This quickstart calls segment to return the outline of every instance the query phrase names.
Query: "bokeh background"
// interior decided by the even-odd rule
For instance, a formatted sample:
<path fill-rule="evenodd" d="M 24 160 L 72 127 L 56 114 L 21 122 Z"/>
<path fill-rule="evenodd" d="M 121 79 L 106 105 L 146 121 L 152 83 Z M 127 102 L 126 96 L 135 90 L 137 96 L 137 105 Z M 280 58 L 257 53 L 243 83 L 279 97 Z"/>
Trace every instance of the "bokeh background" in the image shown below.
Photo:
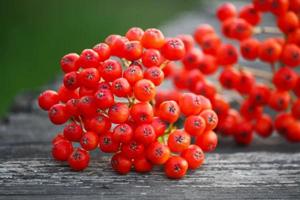
<path fill-rule="evenodd" d="M 126 1 L 122 0 L 90 0 L 86 1 L 78 0 L 0 0 L 0 70 L 0 118 L 4 116 L 7 112 L 15 95 L 20 92 L 30 90 L 37 91 L 41 86 L 50 82 L 60 71 L 59 62 L 61 57 L 65 54 L 71 52 L 75 52 L 80 53 L 82 49 L 91 47 L 102 40 L 108 35 L 113 33 L 124 34 L 129 27 L 138 26 L 142 28 L 159 27 L 175 16 L 193 9 L 197 5 L 201 4 L 201 0 L 130 0 Z"/>

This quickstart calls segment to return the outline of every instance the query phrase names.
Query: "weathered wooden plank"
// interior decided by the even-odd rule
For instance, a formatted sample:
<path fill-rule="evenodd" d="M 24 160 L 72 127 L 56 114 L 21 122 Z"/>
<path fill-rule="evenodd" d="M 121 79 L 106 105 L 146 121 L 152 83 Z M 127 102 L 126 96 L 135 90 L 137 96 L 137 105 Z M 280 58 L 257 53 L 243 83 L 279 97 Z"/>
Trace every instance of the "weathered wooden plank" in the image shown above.
<path fill-rule="evenodd" d="M 189 172 L 184 179 L 176 181 L 166 179 L 162 171 L 157 169 L 148 174 L 138 176 L 133 172 L 125 176 L 116 176 L 109 166 L 108 157 L 99 157 L 93 160 L 90 167 L 85 172 L 72 172 L 66 165 L 55 162 L 48 158 L 33 158 L 29 157 L 16 160 L 12 158 L 8 159 L 0 159 L 0 194 L 12 197 L 32 197 L 38 195 L 51 195 L 50 198 L 57 195 L 65 199 L 71 197 L 67 195 L 92 195 L 95 197 L 104 197 L 110 199 L 120 199 L 145 197 L 145 199 L 151 199 L 156 198 L 160 199 L 167 198 L 175 199 L 190 198 L 208 198 L 229 199 L 242 198 L 259 199 L 266 198 L 270 199 L 293 198 L 299 197 L 300 193 L 300 153 L 273 153 L 262 152 L 258 153 L 242 153 L 222 154 L 214 153 L 207 156 L 207 163 L 199 170 Z"/>

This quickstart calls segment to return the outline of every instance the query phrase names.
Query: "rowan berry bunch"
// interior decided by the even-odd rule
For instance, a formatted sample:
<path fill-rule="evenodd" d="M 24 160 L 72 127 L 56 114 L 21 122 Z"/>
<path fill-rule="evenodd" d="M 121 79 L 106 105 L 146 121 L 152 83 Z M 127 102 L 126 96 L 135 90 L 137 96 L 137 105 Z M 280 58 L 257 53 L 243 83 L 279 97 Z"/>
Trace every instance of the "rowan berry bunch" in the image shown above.
<path fill-rule="evenodd" d="M 64 73 L 63 82 L 58 91 L 48 90 L 41 93 L 38 100 L 40 107 L 48 112 L 49 118 L 53 124 L 60 125 L 65 124 L 63 132 L 56 135 L 52 142 L 52 156 L 59 161 L 67 161 L 72 169 L 78 171 L 85 169 L 89 164 L 91 151 L 98 149 L 105 153 L 113 153 L 111 160 L 112 168 L 120 174 L 127 174 L 133 167 L 135 171 L 142 173 L 151 171 L 154 165 L 164 165 L 165 174 L 171 178 L 180 178 L 184 176 L 188 169 L 197 169 L 204 161 L 204 152 L 215 150 L 217 143 L 217 137 L 213 130 L 217 125 L 218 119 L 216 113 L 212 111 L 210 101 L 203 96 L 190 93 L 177 94 L 178 100 L 155 101 L 156 88 L 163 83 L 165 73 L 168 69 L 168 62 L 182 59 L 186 52 L 185 46 L 180 38 L 165 38 L 162 32 L 157 29 L 148 29 L 144 32 L 141 28 L 130 28 L 125 36 L 115 35 L 108 36 L 103 43 L 99 43 L 92 48 L 83 50 L 80 55 L 73 53 L 65 55 L 61 60 L 60 65 Z M 183 129 L 177 129 L 175 125 L 181 115 L 185 117 Z"/>
<path fill-rule="evenodd" d="M 300 63 L 300 0 L 254 0 L 238 10 L 234 4 L 228 2 L 222 4 L 217 8 L 216 15 L 220 22 L 222 32 L 225 37 L 236 41 L 237 46 L 222 40 L 213 27 L 207 24 L 198 25 L 193 36 L 187 35 L 179 36 L 185 44 L 187 53 L 182 60 L 182 66 L 180 70 L 173 71 L 176 67 L 174 63 L 169 63 L 168 70 L 172 76 L 175 87 L 181 90 L 188 90 L 196 94 L 205 96 L 209 98 L 220 120 L 216 131 L 225 136 L 232 136 L 238 144 L 249 145 L 253 139 L 254 132 L 264 138 L 269 137 L 275 129 L 290 142 L 300 142 L 300 77 L 296 70 Z M 271 73 L 266 73 L 261 70 L 256 70 L 238 64 L 241 58 L 247 61 L 259 61 L 270 66 Z M 240 95 L 239 108 L 234 107 L 222 96 L 223 90 L 230 90 Z M 268 12 L 274 15 L 276 27 L 258 27 L 262 20 L 262 15 Z M 208 81 L 207 77 L 219 73 L 218 78 L 220 85 L 215 85 Z M 160 92 L 157 98 L 164 99 L 174 95 L 174 91 Z M 270 116 L 266 111 L 271 109 L 276 113 L 275 117 Z M 255 36 L 263 34 L 265 39 L 260 40 Z"/>

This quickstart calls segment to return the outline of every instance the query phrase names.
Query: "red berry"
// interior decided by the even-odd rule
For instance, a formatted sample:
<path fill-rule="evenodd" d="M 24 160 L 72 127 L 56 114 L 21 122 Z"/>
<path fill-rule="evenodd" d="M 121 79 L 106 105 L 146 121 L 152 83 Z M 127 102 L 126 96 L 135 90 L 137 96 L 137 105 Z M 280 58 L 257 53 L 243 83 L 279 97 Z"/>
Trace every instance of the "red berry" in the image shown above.
<path fill-rule="evenodd" d="M 156 138 L 155 130 L 154 129 L 151 124 L 142 124 L 138 126 L 137 126 L 135 130 L 134 135 L 135 140 L 139 143 L 141 143 L 145 145 L 148 145 L 154 142 Z"/>
<path fill-rule="evenodd" d="M 166 176 L 169 178 L 174 179 L 179 179 L 183 177 L 186 173 L 188 168 L 188 162 L 183 158 L 179 156 L 173 156 L 168 159 L 168 160 L 165 164 L 164 168 Z"/>
<path fill-rule="evenodd" d="M 190 169 L 196 169 L 200 167 L 203 163 L 205 158 L 205 156 L 202 150 L 199 146 L 195 145 L 191 145 L 181 153 L 181 155 L 188 163 L 189 170 Z"/>
<path fill-rule="evenodd" d="M 205 131 L 209 131 L 214 129 L 214 127 L 215 129 L 218 123 L 218 117 L 216 113 L 212 110 L 207 110 L 209 109 L 202 111 L 200 114 L 200 115 L 205 121 L 206 126 Z"/>
<path fill-rule="evenodd" d="M 144 155 L 144 151 L 145 149 L 143 144 L 137 143 L 138 142 L 133 140 L 129 142 L 130 143 L 122 144 L 122 146 L 121 151 L 123 155 L 124 155 L 128 158 L 131 159 L 135 159 L 140 157 Z"/>
<path fill-rule="evenodd" d="M 163 59 L 160 53 L 161 52 L 155 49 L 146 49 L 143 53 L 142 58 L 142 62 L 145 67 L 147 67 L 160 66 L 163 61 Z"/>
<path fill-rule="evenodd" d="M 218 8 L 216 12 L 217 14 L 218 19 L 221 21 L 225 21 L 227 19 L 236 17 L 237 13 L 237 10 L 234 4 L 228 2 L 224 2 L 226 3 L 221 4 Z"/>
<path fill-rule="evenodd" d="M 169 158 L 171 154 L 170 153 L 170 149 L 165 145 L 158 142 L 155 142 L 151 144 L 150 145 L 147 149 L 146 156 L 147 154 L 147 157 L 151 163 L 158 165 L 164 164 Z"/>
<path fill-rule="evenodd" d="M 128 81 L 126 80 L 128 79 L 123 78 L 119 78 L 115 80 L 114 80 L 112 84 L 112 90 L 113 94 L 117 96 L 118 97 L 125 97 L 130 96 L 130 95 L 132 91 L 132 89 Z"/>
<path fill-rule="evenodd" d="M 111 90 L 106 90 L 100 89 L 102 90 L 98 90 L 95 94 L 95 99 L 97 106 L 101 109 L 106 109 L 110 107 L 115 103 L 113 94 L 112 94 Z"/>
<path fill-rule="evenodd" d="M 133 162 L 133 163 L 135 170 L 136 171 L 142 173 L 150 172 L 151 171 L 153 167 L 151 163 L 144 157 L 138 157 L 140 158 L 135 158 Z"/>
<path fill-rule="evenodd" d="M 141 28 L 137 27 L 133 27 L 129 29 L 125 35 L 128 40 L 133 41 L 140 41 L 142 39 L 144 32 Z"/>
<path fill-rule="evenodd" d="M 144 78 L 150 80 L 153 84 L 154 82 L 155 86 L 158 86 L 163 82 L 164 78 L 164 73 L 160 68 L 156 67 L 153 67 L 146 69 L 144 73 Z"/>
<path fill-rule="evenodd" d="M 66 106 L 63 104 L 55 104 L 49 109 L 48 114 L 49 118 L 53 124 L 54 124 L 58 125 L 63 124 L 68 121 L 69 117 L 69 116 L 66 110 Z"/>
<path fill-rule="evenodd" d="M 88 69 L 83 69 L 79 74 L 80 85 L 81 85 L 87 88 L 93 88 L 97 87 L 98 83 L 100 79 L 100 75 L 98 70 L 94 68 L 86 68 Z"/>
<path fill-rule="evenodd" d="M 168 138 L 168 145 L 171 151 L 174 152 L 179 153 L 186 149 L 187 149 L 191 142 L 191 138 L 189 134 L 182 130 L 176 130 L 171 133 L 170 134 Z"/>
<path fill-rule="evenodd" d="M 179 117 L 180 113 L 180 110 L 178 104 L 174 101 L 165 101 L 161 103 L 159 107 L 159 116 L 161 119 L 170 123 L 173 123 L 177 121 Z"/>
<path fill-rule="evenodd" d="M 143 38 L 142 36 L 141 42 L 143 46 L 144 47 L 150 49 L 148 48 L 159 49 L 164 45 L 165 40 L 164 36 L 160 30 L 153 28 L 149 29 L 147 29 L 144 33 Z"/>
<path fill-rule="evenodd" d="M 130 66 L 125 70 L 123 75 L 126 80 L 127 78 L 127 80 L 132 86 L 138 81 L 142 79 L 143 79 L 143 72 L 141 68 L 139 66 L 135 65 L 132 65 Z"/>
<path fill-rule="evenodd" d="M 89 165 L 90 157 L 89 153 L 85 150 L 81 148 L 76 148 L 69 157 L 68 162 L 71 168 L 76 171 L 80 171 L 83 170 Z"/>
<path fill-rule="evenodd" d="M 90 151 L 96 149 L 99 143 L 99 139 L 97 134 L 94 132 L 89 132 L 91 131 L 87 132 L 82 136 L 82 137 L 80 141 L 81 147 L 88 151 Z"/>
<path fill-rule="evenodd" d="M 131 108 L 130 113 L 131 116 L 134 121 L 135 122 L 139 124 L 144 123 L 151 123 L 154 115 L 153 108 L 148 102 L 141 102 L 139 103 L 133 104 Z"/>
<path fill-rule="evenodd" d="M 94 51 L 98 53 L 100 63 L 101 62 L 106 60 L 110 58 L 111 53 L 109 45 L 108 45 L 104 43 L 100 43 L 96 45 L 93 48 Z"/>
<path fill-rule="evenodd" d="M 134 86 L 133 90 L 134 92 L 134 96 L 140 101 L 149 101 L 153 99 L 154 99 L 156 92 L 155 86 L 150 80 L 144 79 L 140 79 L 142 80 L 137 81 Z"/>
<path fill-rule="evenodd" d="M 300 119 L 300 99 L 298 99 L 293 103 L 292 108 L 292 114 L 296 119 Z"/>
<path fill-rule="evenodd" d="M 99 137 L 99 147 L 102 152 L 109 153 L 113 153 L 118 151 L 119 149 L 119 142 L 114 141 L 113 138 L 112 134 L 111 132 L 107 132 L 103 134 Z"/>
<path fill-rule="evenodd" d="M 287 109 L 289 105 L 290 101 L 290 96 L 288 92 L 286 91 L 275 91 L 273 92 L 272 93 L 269 102 L 269 106 L 275 110 L 278 111 L 283 111 Z"/>
<path fill-rule="evenodd" d="M 204 133 L 196 138 L 196 144 L 205 152 L 209 152 L 214 151 L 216 147 L 218 142 L 218 138 L 215 132 L 213 131 L 208 131 Z"/>
<path fill-rule="evenodd" d="M 154 117 L 152 122 L 151 124 L 154 129 L 155 133 L 157 137 L 162 136 L 167 128 L 167 124 L 162 120 L 158 117 Z"/>
<path fill-rule="evenodd" d="M 106 60 L 100 67 L 99 71 L 103 79 L 108 82 L 111 82 L 120 77 L 121 77 L 122 73 L 122 69 L 121 65 L 118 61 L 112 60 Z"/>
<path fill-rule="evenodd" d="M 161 50 L 162 54 L 166 59 L 171 60 L 179 60 L 183 58 L 185 54 L 185 48 L 184 44 L 180 39 L 176 38 L 170 38 L 168 39 L 167 39 Z"/>
<path fill-rule="evenodd" d="M 199 96 L 192 93 L 183 93 L 179 99 L 179 106 L 182 113 L 186 116 L 192 115 L 196 115 L 200 113 L 203 110 L 202 103 Z"/>
<path fill-rule="evenodd" d="M 59 102 L 59 98 L 58 93 L 52 90 L 47 90 L 43 92 L 39 95 L 38 99 L 38 103 L 41 108 L 45 110 L 49 110 L 51 107 Z"/>
<path fill-rule="evenodd" d="M 297 29 L 299 25 L 299 20 L 296 14 L 297 13 L 291 12 L 293 11 L 289 11 L 284 14 L 278 17 L 277 20 L 277 25 L 284 33 L 288 33 L 293 31 Z"/>
<path fill-rule="evenodd" d="M 70 53 L 66 55 L 61 59 L 60 63 L 62 70 L 66 73 L 74 71 L 77 71 L 79 67 L 75 64 L 78 59 L 79 59 L 79 55 L 75 53 Z"/>
<path fill-rule="evenodd" d="M 217 56 L 217 60 L 218 64 L 223 65 L 223 66 L 235 64 L 238 60 L 238 53 L 236 47 L 230 44 L 224 44 L 218 49 Z"/>
<path fill-rule="evenodd" d="M 273 130 L 272 119 L 269 115 L 265 114 L 263 115 L 259 118 L 257 120 L 254 128 L 255 128 L 256 133 L 262 137 L 267 138 L 265 137 L 269 137 L 272 134 Z"/>
<path fill-rule="evenodd" d="M 99 57 L 98 53 L 91 49 L 84 49 L 80 55 L 79 59 L 77 60 L 75 64 L 80 68 L 80 67 L 85 68 L 94 68 L 98 67 L 99 63 Z"/>
<path fill-rule="evenodd" d="M 253 5 L 249 4 L 250 5 L 246 5 L 240 9 L 239 13 L 239 17 L 245 20 L 249 23 L 254 26 L 260 23 L 261 19 L 261 15 L 259 11 L 256 10 Z"/>
<path fill-rule="evenodd" d="M 68 72 L 70 73 L 66 73 L 64 76 L 63 82 L 65 87 L 68 89 L 73 90 L 77 89 L 80 85 L 80 84 L 77 72 Z"/>
<path fill-rule="evenodd" d="M 140 42 L 138 41 L 130 41 L 125 43 L 124 52 L 124 57 L 128 60 L 132 61 L 137 60 L 141 58 L 143 52 L 143 48 Z"/>
<path fill-rule="evenodd" d="M 233 89 L 237 87 L 239 83 L 240 79 L 240 73 L 236 70 L 232 68 L 228 68 L 221 72 L 220 77 L 219 75 L 219 80 L 223 87 L 227 88 L 228 89 Z"/>
<path fill-rule="evenodd" d="M 110 120 L 110 119 L 103 115 L 97 115 L 89 120 L 88 125 L 89 123 L 89 130 L 90 130 L 98 134 L 99 135 L 101 135 L 105 133 L 109 130 L 110 130 L 112 124 Z M 86 128 L 87 130 L 87 127 Z"/>
<path fill-rule="evenodd" d="M 82 115 L 86 117 L 93 117 L 97 114 L 96 105 L 96 101 L 95 97 L 91 96 L 85 96 L 81 98 L 78 104 L 78 107 L 81 114 Z"/>
<path fill-rule="evenodd" d="M 189 134 L 193 136 L 197 136 L 201 135 L 205 131 L 206 127 L 205 121 L 203 117 L 196 115 L 192 115 L 187 117 L 184 123 L 184 127 L 185 131 L 189 133 Z"/>
<path fill-rule="evenodd" d="M 130 172 L 132 163 L 131 162 L 130 160 L 120 153 L 116 153 L 111 159 L 111 165 L 114 170 L 119 174 L 124 175 Z"/>
<path fill-rule="evenodd" d="M 234 138 L 236 143 L 242 145 L 248 145 L 252 142 L 253 138 L 253 129 L 252 124 L 248 121 L 242 121 L 236 125 L 235 129 Z"/>
<path fill-rule="evenodd" d="M 297 45 L 293 44 L 288 44 L 284 46 L 281 57 L 282 62 L 287 65 L 291 67 L 297 67 L 300 63 L 300 49 Z"/>
<path fill-rule="evenodd" d="M 202 24 L 198 26 L 195 30 L 194 34 L 194 38 L 198 44 L 202 44 L 204 36 L 211 34 L 215 34 L 214 28 L 211 25 L 207 24 Z"/>
<path fill-rule="evenodd" d="M 108 115 L 112 123 L 116 123 L 118 124 L 126 122 L 129 116 L 129 109 L 127 104 L 123 103 L 117 103 L 115 104 L 109 108 Z"/>
<path fill-rule="evenodd" d="M 71 142 L 67 140 L 63 139 L 61 139 L 53 144 L 52 151 L 52 155 L 55 160 L 62 161 L 66 161 L 69 157 L 73 150 L 73 147 Z"/>
<path fill-rule="evenodd" d="M 292 70 L 291 68 L 287 67 L 282 67 L 274 74 L 273 78 L 273 82 L 277 89 L 282 90 L 290 90 L 294 88 L 296 86 L 298 77 L 297 73 Z"/>
<path fill-rule="evenodd" d="M 252 0 L 252 2 L 254 6 L 254 7 L 256 10 L 264 12 L 269 11 L 271 6 L 272 0 Z"/>
<path fill-rule="evenodd" d="M 248 60 L 255 60 L 258 56 L 258 51 L 260 44 L 260 43 L 257 39 L 253 38 L 251 38 L 241 41 L 240 46 L 240 51 L 243 57 Z"/>
<path fill-rule="evenodd" d="M 64 133 L 64 137 L 69 140 L 72 141 L 76 142 L 80 141 L 81 137 L 82 137 L 83 131 L 80 125 L 74 122 L 73 122 L 69 123 L 69 124 L 65 126 L 63 133 Z"/>
<path fill-rule="evenodd" d="M 120 124 L 114 128 L 112 136 L 114 141 L 123 143 L 127 143 L 130 142 L 133 137 L 133 131 L 131 126 L 127 124 L 123 123 L 124 124 Z"/>

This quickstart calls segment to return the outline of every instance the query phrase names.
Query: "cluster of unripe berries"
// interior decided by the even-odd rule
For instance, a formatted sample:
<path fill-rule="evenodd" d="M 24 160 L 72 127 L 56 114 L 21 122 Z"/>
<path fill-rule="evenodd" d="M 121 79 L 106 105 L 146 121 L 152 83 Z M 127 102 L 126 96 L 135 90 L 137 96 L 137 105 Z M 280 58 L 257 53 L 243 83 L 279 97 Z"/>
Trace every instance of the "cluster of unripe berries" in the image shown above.
<path fill-rule="evenodd" d="M 187 50 L 185 44 L 180 38 L 165 38 L 161 31 L 157 29 L 148 29 L 144 31 L 139 28 L 130 28 L 125 36 L 115 35 L 108 36 L 103 43 L 99 43 L 92 48 L 83 50 L 81 54 L 71 53 L 64 56 L 61 60 L 60 64 L 64 74 L 63 83 L 57 91 L 47 90 L 40 94 L 38 101 L 40 107 L 48 112 L 49 118 L 52 123 L 58 125 L 66 124 L 62 132 L 55 136 L 52 142 L 52 156 L 59 161 L 67 161 L 72 169 L 78 171 L 85 169 L 89 164 L 91 151 L 100 149 L 103 153 L 112 153 L 111 164 L 113 169 L 120 174 L 126 174 L 132 169 L 138 172 L 150 172 L 155 165 L 163 165 L 165 173 L 169 178 L 180 178 L 184 176 L 188 169 L 195 169 L 201 166 L 204 161 L 204 152 L 214 151 L 217 144 L 217 137 L 213 129 L 217 126 L 218 118 L 212 107 L 210 102 L 206 97 L 192 93 L 180 93 L 177 99 L 161 100 L 156 98 L 156 87 L 162 84 L 164 77 L 168 76 L 170 68 L 169 62 L 180 61 L 185 55 Z M 183 119 L 184 124 L 181 129 L 175 125 Z"/>
<path fill-rule="evenodd" d="M 219 122 L 217 132 L 225 136 L 232 136 L 238 144 L 247 145 L 251 143 L 255 132 L 263 138 L 269 137 L 275 129 L 290 142 L 300 142 L 300 77 L 296 70 L 300 63 L 300 0 L 254 0 L 238 10 L 231 2 L 223 3 L 217 8 L 216 15 L 220 22 L 222 32 L 225 37 L 236 41 L 237 46 L 222 40 L 213 27 L 207 24 L 198 25 L 193 36 L 187 35 L 180 36 L 186 46 L 186 53 L 182 60 L 180 68 L 176 70 L 170 70 L 176 68 L 175 64 L 169 63 L 169 73 L 177 91 L 160 91 L 157 98 L 162 99 L 171 99 L 176 96 L 178 90 L 188 90 L 196 94 L 205 96 L 211 101 L 214 111 L 218 114 Z M 272 72 L 269 77 L 264 77 L 262 82 L 258 79 L 263 71 L 256 72 L 250 68 L 239 65 L 239 56 L 246 61 L 260 61 L 270 66 Z M 272 28 L 257 27 L 262 20 L 262 15 L 267 12 L 272 13 L 275 18 L 277 28 Z M 229 90 L 239 95 L 239 106 L 233 106 L 222 96 L 223 90 Z M 217 73 L 219 85 L 210 82 L 206 78 Z M 256 38 L 257 34 L 265 34 L 265 39 L 260 41 Z M 265 111 L 276 113 L 273 117 Z"/>

